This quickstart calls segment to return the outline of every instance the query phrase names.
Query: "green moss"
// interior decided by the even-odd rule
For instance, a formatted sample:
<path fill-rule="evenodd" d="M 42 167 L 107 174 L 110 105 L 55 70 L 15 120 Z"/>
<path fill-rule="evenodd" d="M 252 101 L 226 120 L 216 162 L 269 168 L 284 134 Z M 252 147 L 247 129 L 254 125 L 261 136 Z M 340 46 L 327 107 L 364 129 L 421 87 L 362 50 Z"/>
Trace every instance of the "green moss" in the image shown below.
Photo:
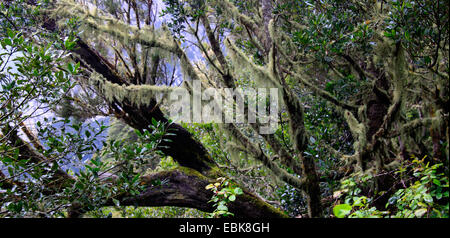
<path fill-rule="evenodd" d="M 244 193 L 241 197 L 240 199 L 244 199 L 250 201 L 250 202 L 254 207 L 259 208 L 262 210 L 267 210 L 271 213 L 275 215 L 276 213 L 277 217 L 285 218 L 289 218 L 289 216 L 287 214 L 271 205 L 261 199 L 258 198 L 252 194 Z"/>
<path fill-rule="evenodd" d="M 212 178 L 224 177 L 225 174 L 224 173 L 218 166 L 215 166 L 213 167 L 208 171 L 206 175 L 207 177 Z"/>
<path fill-rule="evenodd" d="M 183 173 L 184 174 L 188 176 L 192 176 L 197 177 L 200 179 L 202 179 L 208 181 L 212 181 L 213 179 L 209 177 L 209 174 L 206 175 L 203 174 L 194 169 L 182 166 L 178 166 L 170 170 L 164 172 L 171 173 L 175 171 L 178 171 Z M 208 175 L 208 177 L 206 176 Z"/>

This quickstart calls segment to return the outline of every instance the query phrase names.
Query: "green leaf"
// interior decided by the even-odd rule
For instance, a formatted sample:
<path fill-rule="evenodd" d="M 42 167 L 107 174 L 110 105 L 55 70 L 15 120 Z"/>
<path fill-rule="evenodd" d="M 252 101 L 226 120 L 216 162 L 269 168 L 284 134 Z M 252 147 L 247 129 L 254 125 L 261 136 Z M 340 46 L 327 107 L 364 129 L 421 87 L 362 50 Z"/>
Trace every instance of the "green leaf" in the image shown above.
<path fill-rule="evenodd" d="M 365 205 L 366 201 L 366 197 L 359 197 L 358 199 L 357 197 L 353 204 L 353 206 L 357 206 L 360 207 Z"/>
<path fill-rule="evenodd" d="M 228 209 L 224 204 L 223 206 L 222 204 L 218 206 L 217 209 L 217 210 L 222 211 L 228 211 Z"/>
<path fill-rule="evenodd" d="M 68 63 L 67 66 L 69 72 L 72 73 L 74 72 L 74 69 L 72 64 L 70 63 Z"/>
<path fill-rule="evenodd" d="M 112 198 L 114 199 L 112 199 L 116 207 L 120 207 L 120 201 L 116 199 Z"/>
<path fill-rule="evenodd" d="M 152 123 L 155 127 L 156 125 L 157 127 L 158 123 L 155 118 L 152 118 Z"/>
<path fill-rule="evenodd" d="M 9 38 L 5 38 L 2 43 L 4 44 L 2 45 L 8 46 L 12 46 L 12 42 Z"/>
<path fill-rule="evenodd" d="M 427 209 L 426 208 L 422 208 L 417 210 L 414 212 L 415 215 L 420 218 L 421 217 L 427 212 Z"/>
<path fill-rule="evenodd" d="M 8 172 L 10 176 L 14 175 L 14 171 L 12 167 L 8 167 Z"/>
<path fill-rule="evenodd" d="M 334 215 L 338 218 L 343 218 L 351 212 L 352 208 L 350 205 L 346 204 L 341 204 L 334 207 L 333 210 Z"/>
<path fill-rule="evenodd" d="M 86 137 L 90 137 L 91 135 L 90 131 L 86 130 L 85 133 Z"/>
<path fill-rule="evenodd" d="M 79 67 L 80 67 L 80 62 L 77 62 L 74 67 L 74 73 L 76 73 L 77 72 Z"/>
<path fill-rule="evenodd" d="M 64 43 L 65 48 L 68 50 L 72 50 L 76 44 L 77 43 L 72 41 L 66 40 Z"/>
<path fill-rule="evenodd" d="M 15 33 L 9 28 L 7 30 L 7 34 L 10 38 L 14 38 L 15 37 Z"/>
<path fill-rule="evenodd" d="M 133 177 L 132 182 L 133 184 L 137 182 L 140 176 L 140 174 L 137 174 L 137 175 Z"/>
<path fill-rule="evenodd" d="M 433 183 L 437 185 L 437 186 L 441 186 L 441 184 L 439 180 L 437 179 L 433 179 Z"/>
<path fill-rule="evenodd" d="M 427 194 L 425 194 L 424 197 L 423 197 L 426 202 L 431 203 L 433 202 L 433 199 L 431 195 Z"/>
<path fill-rule="evenodd" d="M 71 127 L 77 131 L 80 130 L 80 126 L 78 124 L 74 124 L 69 126 Z"/>
<path fill-rule="evenodd" d="M 16 83 L 16 81 L 12 81 L 12 82 L 6 85 L 5 88 L 6 90 L 10 90 L 10 89 L 14 88 L 14 87 Z"/>
<path fill-rule="evenodd" d="M 231 195 L 228 199 L 230 199 L 228 200 L 232 202 L 236 200 L 236 196 L 235 195 Z"/>
<path fill-rule="evenodd" d="M 240 195 L 243 194 L 243 190 L 242 189 L 238 187 L 239 188 L 235 188 L 234 191 L 234 192 L 236 195 Z"/>
<path fill-rule="evenodd" d="M 81 190 L 85 187 L 84 186 L 81 182 L 78 182 L 74 185 L 79 189 Z"/>

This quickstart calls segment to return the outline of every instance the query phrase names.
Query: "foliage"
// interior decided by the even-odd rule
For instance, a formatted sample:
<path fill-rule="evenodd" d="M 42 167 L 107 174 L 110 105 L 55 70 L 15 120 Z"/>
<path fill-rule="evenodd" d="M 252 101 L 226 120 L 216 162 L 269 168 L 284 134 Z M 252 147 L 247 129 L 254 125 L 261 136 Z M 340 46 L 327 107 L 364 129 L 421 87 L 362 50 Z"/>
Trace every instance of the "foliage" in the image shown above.
<path fill-rule="evenodd" d="M 341 182 L 341 188 L 342 190 L 335 192 L 335 196 L 338 197 L 345 193 L 344 203 L 337 205 L 333 207 L 333 214 L 338 218 L 342 218 L 347 216 L 350 218 L 378 218 L 383 217 L 384 214 L 388 214 L 388 212 L 379 211 L 371 205 L 374 198 L 370 198 L 360 194 L 363 192 L 360 187 L 364 184 L 370 183 L 372 176 L 363 176 L 357 181 L 354 180 L 356 179 L 352 177 Z"/>
<path fill-rule="evenodd" d="M 407 0 L 403 1 L 391 1 L 392 10 L 386 20 L 386 27 L 384 34 L 396 42 L 401 41 L 406 44 L 407 48 L 416 61 L 417 65 L 429 67 L 436 64 L 438 60 L 438 49 L 441 47 L 438 42 L 446 38 L 448 42 L 449 29 L 448 12 L 445 12 L 445 5 L 449 3 L 441 0 L 433 1 L 416 1 Z M 416 21 L 417 18 L 423 19 L 420 21 Z M 429 16 L 430 12 L 434 15 Z"/>
<path fill-rule="evenodd" d="M 444 164 L 437 164 L 431 165 L 428 163 L 424 163 L 425 157 L 420 160 L 413 157 L 411 163 L 406 166 L 400 168 L 394 173 L 402 174 L 409 170 L 413 172 L 413 177 L 408 179 L 413 180 L 409 186 L 397 190 L 389 199 L 386 205 L 387 211 L 380 211 L 376 208 L 371 206 L 373 199 L 360 195 L 361 191 L 359 187 L 362 183 L 370 181 L 371 177 L 365 177 L 357 184 L 353 178 L 347 179 L 342 182 L 341 189 L 338 193 L 339 197 L 341 192 L 346 194 L 344 203 L 333 207 L 333 212 L 336 217 L 341 218 L 345 217 L 354 218 L 378 218 L 382 217 L 403 218 L 419 218 L 423 217 L 432 218 L 448 218 L 449 210 L 449 203 L 448 199 L 449 195 L 448 186 L 449 186 L 448 177 L 440 170 Z"/>
<path fill-rule="evenodd" d="M 280 208 L 292 217 L 328 217 L 448 217 L 448 161 L 449 43 L 449 2 L 444 0 L 343 1 L 339 0 L 250 0 L 193 0 L 185 1 L 163 0 L 163 9 L 159 9 L 155 1 L 100 0 L 96 1 L 30 1 L 20 0 L 0 2 L 0 200 L 0 217 L 61 217 L 89 211 L 88 217 L 161 217 L 206 216 L 202 213 L 175 207 L 159 208 L 124 207 L 122 197 L 142 194 L 145 185 L 154 190 L 172 182 L 168 178 L 156 179 L 150 184 L 140 183 L 140 177 L 151 172 L 163 176 L 181 164 L 214 182 L 205 188 L 212 192 L 210 217 L 234 216 L 228 210 L 232 202 L 237 203 L 244 187 L 250 193 L 259 194 L 249 206 L 267 201 L 267 208 Z M 249 89 L 277 87 L 279 92 L 278 128 L 274 134 L 262 134 L 259 129 L 266 124 L 259 119 L 253 124 L 231 123 L 223 125 L 211 123 L 173 124 L 166 115 L 171 103 L 159 94 L 172 92 L 174 84 L 192 94 L 191 80 L 198 79 L 203 87 L 229 87 Z M 424 159 L 407 158 L 411 153 Z"/>
<path fill-rule="evenodd" d="M 234 214 L 228 211 L 227 205 L 232 202 L 233 202 L 238 198 L 236 197 L 243 194 L 242 189 L 238 187 L 226 178 L 222 177 L 218 178 L 216 183 L 210 184 L 204 188 L 213 192 L 213 196 L 209 202 L 212 202 L 214 207 L 216 207 L 214 211 L 209 216 L 215 218 L 219 217 L 223 217 L 234 216 Z"/>
<path fill-rule="evenodd" d="M 413 158 L 412 164 L 405 168 L 401 168 L 397 173 L 401 173 L 410 168 L 413 172 L 414 180 L 409 187 L 397 190 L 393 196 L 389 200 L 389 202 L 386 207 L 394 205 L 398 211 L 392 216 L 397 218 L 402 217 L 411 218 L 415 217 L 440 218 L 449 218 L 449 183 L 448 178 L 442 170 L 443 166 L 441 163 L 432 165 L 428 162 L 424 163 L 425 157 L 419 161 L 417 158 Z"/>
<path fill-rule="evenodd" d="M 306 200 L 303 194 L 295 188 L 287 185 L 283 187 L 279 187 L 277 190 L 277 193 L 279 197 L 280 203 L 281 208 L 285 211 L 290 215 L 292 216 L 296 216 L 307 213 L 306 212 Z"/>
<path fill-rule="evenodd" d="M 25 26 L 34 24 L 32 16 L 38 15 L 40 7 L 31 8 L 23 5 L 23 1 L 16 1 L 14 6 L 9 6 L 6 17 L 7 21 L 2 21 L 1 44 L 2 48 L 1 61 L 1 120 L 2 138 L 0 147 L 2 167 L 0 184 L 1 190 L 1 216 L 13 217 L 36 216 L 50 217 L 67 215 L 65 211 L 75 204 L 89 210 L 97 208 L 116 196 L 125 193 L 137 194 L 140 190 L 139 181 L 139 173 L 135 172 L 136 168 L 146 163 L 146 159 L 156 153 L 156 148 L 165 132 L 165 125 L 156 122 L 152 125 L 153 133 L 146 131 L 139 135 L 140 142 L 123 148 L 118 141 L 110 141 L 109 145 L 98 143 L 108 127 L 98 122 L 87 124 L 47 116 L 36 116 L 38 110 L 43 110 L 55 104 L 74 87 L 73 78 L 79 75 L 80 62 L 75 64 L 67 61 L 70 56 L 69 52 L 76 44 L 77 19 L 68 19 L 66 30 L 67 37 L 60 39 L 44 33 L 36 34 L 32 37 L 39 39 L 39 43 L 29 36 Z M 113 166 L 101 160 L 100 149 L 105 146 L 104 154 L 111 153 L 116 162 Z M 115 169 L 120 171 L 113 183 L 102 183 L 106 174 Z M 30 137 L 29 131 L 23 121 L 31 122 L 35 121 L 36 138 Z M 51 186 L 55 177 L 61 181 L 55 185 L 64 188 L 59 191 Z M 23 131 L 31 142 L 26 142 L 18 131 L 19 127 Z M 17 29 L 16 24 L 24 24 L 22 29 Z M 3 2 L 1 7 L 2 15 L 5 8 Z M 26 154 L 32 157 L 27 158 Z"/>
<path fill-rule="evenodd" d="M 229 154 L 223 148 L 225 147 L 224 142 L 226 140 L 225 135 L 221 135 L 217 124 L 209 123 L 194 123 L 190 124 L 186 123 L 182 123 L 183 127 L 184 127 L 192 133 L 195 138 L 202 142 L 202 143 L 209 152 L 215 159 L 217 161 L 221 163 L 226 164 L 227 160 L 229 160 Z"/>
<path fill-rule="evenodd" d="M 203 1 L 199 0 L 191 1 L 188 5 L 187 1 L 167 0 L 162 0 L 166 6 L 166 8 L 162 10 L 162 16 L 171 16 L 171 21 L 167 25 L 175 35 L 181 39 L 185 38 L 182 32 L 186 27 L 185 23 L 189 20 L 187 19 L 194 20 L 200 16 L 204 14 L 203 5 L 204 5 Z"/>
<path fill-rule="evenodd" d="M 61 168 L 60 163 L 71 153 L 64 147 L 79 143 L 79 133 L 47 136 L 45 145 L 41 145 L 37 138 L 29 137 L 27 124 L 34 124 L 40 130 L 52 130 L 38 120 L 35 124 L 36 115 L 42 114 L 51 105 L 56 103 L 74 85 L 71 79 L 78 74 L 79 64 L 73 64 L 66 61 L 69 56 L 67 48 L 74 44 L 75 38 L 68 38 L 56 40 L 50 38 L 43 32 L 30 35 L 40 11 L 40 5 L 33 8 L 25 5 L 23 1 L 15 1 L 8 6 L 8 12 L 2 1 L 0 8 L 2 15 L 0 39 L 1 43 L 0 56 L 0 125 L 1 133 L 0 150 L 1 160 L 0 175 L 1 198 L 2 202 L 0 210 L 1 216 L 53 216 L 60 213 L 59 209 L 71 202 L 72 194 L 67 190 L 52 195 L 50 188 L 46 188 L 54 177 L 59 175 Z M 85 138 L 81 147 L 89 148 L 92 138 Z M 25 133 L 28 138 L 26 143 L 20 133 Z M 76 150 L 75 154 L 82 152 Z M 50 192 L 50 197 L 45 195 Z M 45 117 L 43 122 L 49 119 Z"/>

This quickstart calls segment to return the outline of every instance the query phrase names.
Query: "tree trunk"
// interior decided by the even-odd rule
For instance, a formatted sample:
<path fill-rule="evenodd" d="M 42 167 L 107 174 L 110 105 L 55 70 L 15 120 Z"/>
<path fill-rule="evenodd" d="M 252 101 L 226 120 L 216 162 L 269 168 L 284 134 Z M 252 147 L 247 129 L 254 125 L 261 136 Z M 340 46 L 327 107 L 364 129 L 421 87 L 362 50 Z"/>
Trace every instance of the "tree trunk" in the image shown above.
<path fill-rule="evenodd" d="M 166 171 L 141 178 L 149 187 L 139 195 L 131 197 L 122 197 L 121 205 L 155 206 L 175 206 L 195 208 L 207 212 L 213 211 L 212 203 L 207 203 L 212 197 L 212 193 L 205 189 L 206 185 L 214 181 L 218 177 L 224 176 L 217 168 L 216 164 L 202 144 L 195 140 L 191 134 L 180 125 L 173 123 L 169 125 L 169 132 L 173 134 L 165 137 L 171 142 L 164 142 L 160 144 L 160 148 L 165 154 L 170 156 L 182 166 L 179 170 Z M 135 105 L 125 102 L 110 102 L 111 108 L 129 125 L 139 130 L 148 129 L 152 118 L 165 124 L 168 120 L 159 108 L 155 100 L 145 107 Z M 284 214 L 247 190 L 243 189 L 244 193 L 229 205 L 229 210 L 237 217 L 259 218 L 272 217 L 288 217 Z M 81 65 L 93 69 L 111 83 L 126 85 L 127 81 L 121 78 L 114 70 L 112 65 L 81 39 L 78 39 L 74 52 Z M 52 31 L 56 30 L 54 19 L 50 19 L 44 22 L 44 27 Z M 161 186 L 154 186 L 151 181 L 167 179 L 168 183 Z M 81 209 L 76 207 L 69 212 L 74 216 L 78 216 L 82 213 L 76 211 Z"/>
<path fill-rule="evenodd" d="M 161 206 L 170 206 L 194 208 L 206 212 L 211 212 L 215 209 L 209 201 L 214 193 L 204 188 L 209 184 L 217 181 L 207 177 L 192 169 L 181 167 L 173 170 L 160 172 L 152 175 L 145 176 L 141 178 L 147 187 L 140 195 L 131 197 L 122 197 L 120 204 L 125 205 L 150 206 L 148 207 Z M 234 202 L 227 204 L 229 211 L 237 218 L 284 218 L 288 216 L 270 205 L 243 188 L 244 194 L 238 196 Z M 162 181 L 164 180 L 168 181 L 160 185 L 154 185 L 156 181 Z"/>

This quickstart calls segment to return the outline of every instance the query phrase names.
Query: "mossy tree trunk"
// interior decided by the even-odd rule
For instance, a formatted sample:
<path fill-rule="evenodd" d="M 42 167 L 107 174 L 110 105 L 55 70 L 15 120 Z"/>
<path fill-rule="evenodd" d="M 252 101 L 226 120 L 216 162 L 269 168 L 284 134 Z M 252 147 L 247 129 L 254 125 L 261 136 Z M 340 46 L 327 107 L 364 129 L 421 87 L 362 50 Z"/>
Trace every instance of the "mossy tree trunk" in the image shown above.
<path fill-rule="evenodd" d="M 448 150 L 448 93 L 448 73 L 436 64 L 437 58 L 448 58 L 448 36 L 445 41 L 439 36 L 435 55 L 435 62 L 427 68 L 414 65 L 414 55 L 403 49 L 408 46 L 401 41 L 393 42 L 384 34 L 380 17 L 388 18 L 392 9 L 383 8 L 383 2 L 364 7 L 364 13 L 357 25 L 364 25 L 373 30 L 366 43 L 374 47 L 348 48 L 333 52 L 337 39 L 319 42 L 324 46 L 322 54 L 317 50 L 305 52 L 293 38 L 294 33 L 308 33 L 310 17 L 316 13 L 328 14 L 328 10 L 320 4 L 308 6 L 299 10 L 304 16 L 288 9 L 282 10 L 292 15 L 279 12 L 274 17 L 272 1 L 261 0 L 261 6 L 243 10 L 229 1 L 217 0 L 202 4 L 198 10 L 207 10 L 192 22 L 197 27 L 189 30 L 196 39 L 210 70 L 201 76 L 174 37 L 161 37 L 151 29 L 142 29 L 120 20 L 114 22 L 118 29 L 95 23 L 113 20 L 88 13 L 73 4 L 62 10 L 66 17 L 84 15 L 86 23 L 95 33 L 99 32 L 124 43 L 131 41 L 144 47 L 162 49 L 178 59 L 185 75 L 191 79 L 204 79 L 201 83 L 210 83 L 208 73 L 217 77 L 220 85 L 236 88 L 243 71 L 252 75 L 253 79 L 274 85 L 283 92 L 282 102 L 288 115 L 289 133 L 292 145 L 283 144 L 274 136 L 258 134 L 259 124 L 250 125 L 256 135 L 261 136 L 279 158 L 275 160 L 263 152 L 259 143 L 253 143 L 234 123 L 226 127 L 240 143 L 246 145 L 246 153 L 262 163 L 284 182 L 304 192 L 308 201 L 308 214 L 311 218 L 323 216 L 319 179 L 314 158 L 302 156 L 308 142 L 307 132 L 304 125 L 303 105 L 293 89 L 298 86 L 284 81 L 289 79 L 303 86 L 339 113 L 353 136 L 353 154 L 345 155 L 331 148 L 330 154 L 345 161 L 345 168 L 352 172 L 376 175 L 375 191 L 380 192 L 393 186 L 393 181 L 381 174 L 395 168 L 399 161 L 408 160 L 411 154 L 428 155 L 430 142 L 424 146 L 427 136 L 431 137 L 431 152 L 438 162 L 448 162 L 448 154 L 443 153 L 440 138 L 445 138 Z M 201 143 L 195 140 L 189 132 L 178 124 L 171 124 L 174 135 L 166 137 L 173 141 L 162 144 L 161 149 L 182 166 L 196 171 L 209 179 L 221 176 L 214 161 Z M 115 115 L 138 130 L 148 129 L 152 118 L 162 122 L 169 121 L 153 98 L 146 106 L 126 99 L 120 101 L 114 99 L 108 103 Z M 99 73 L 108 82 L 124 86 L 129 85 L 132 80 L 118 75 L 116 68 L 81 39 L 74 51 L 82 65 Z M 322 87 L 342 79 L 346 80 L 350 75 L 362 84 L 360 95 L 346 95 L 353 100 L 342 100 Z M 232 19 L 236 25 L 236 34 L 231 32 L 229 37 L 221 37 L 211 28 L 210 19 L 220 22 Z M 411 122 L 404 116 L 413 104 L 426 114 Z M 155 188 L 149 188 L 147 197 L 135 200 L 143 204 L 150 204 L 152 198 L 158 198 L 154 204 L 164 203 L 156 194 Z M 209 45 L 202 40 L 198 30 L 201 23 L 208 39 Z M 186 206 L 194 204 L 175 199 L 165 202 Z M 168 176 L 176 180 L 184 175 L 172 171 Z M 335 69 L 340 67 L 352 69 L 346 75 Z M 251 45 L 246 53 L 242 50 L 242 41 Z M 446 30 L 444 25 L 431 24 L 433 28 L 438 27 L 439 32 Z M 339 41 L 355 34 L 355 31 L 346 32 Z M 448 4 L 441 11 L 448 14 Z M 318 56 L 325 58 L 325 62 L 318 62 Z M 194 205 L 208 210 L 202 203 Z M 279 163 L 295 173 L 290 174 Z M 193 197 L 180 191 L 180 196 Z M 137 67 L 134 60 L 129 67 Z M 311 42 L 316 35 L 305 40 Z M 302 10 L 315 12 L 309 15 Z M 143 77 L 134 74 L 133 79 Z M 230 51 L 224 55 L 223 48 Z M 180 185 L 176 191 L 187 185 Z M 419 127 L 423 132 L 416 131 Z M 317 33 L 317 28 L 311 31 Z"/>
<path fill-rule="evenodd" d="M 192 169 L 184 167 L 180 167 L 169 171 L 165 171 L 142 177 L 141 180 L 148 186 L 140 195 L 131 197 L 121 197 L 120 205 L 129 205 L 150 207 L 159 206 L 171 206 L 193 208 L 207 212 L 211 212 L 215 209 L 209 201 L 213 195 L 211 191 L 205 189 L 206 185 L 217 181 L 207 177 Z M 238 196 L 236 200 L 228 205 L 229 211 L 233 213 L 235 218 L 280 218 L 287 217 L 287 215 L 262 200 L 244 188 L 243 194 Z M 152 181 L 157 181 L 161 181 L 166 180 L 170 182 L 162 185 L 152 185 Z"/>
<path fill-rule="evenodd" d="M 213 182 L 219 177 L 226 176 L 218 170 L 217 166 L 202 144 L 195 140 L 192 135 L 183 127 L 175 123 L 171 123 L 168 128 L 172 135 L 165 137 L 171 141 L 161 143 L 160 148 L 165 154 L 170 156 L 181 165 L 183 169 L 163 172 L 140 178 L 144 181 L 147 181 L 148 187 L 143 193 L 135 197 L 122 196 L 121 205 L 156 206 L 177 206 L 193 208 L 208 212 L 213 211 L 212 203 L 208 203 L 212 196 L 211 192 L 205 189 L 206 185 Z M 129 125 L 139 130 L 148 129 L 152 118 L 163 123 L 169 121 L 158 107 L 156 101 L 145 107 L 124 101 L 120 102 L 115 101 L 110 104 L 116 116 L 122 119 Z M 230 205 L 229 209 L 236 217 L 259 218 L 277 218 L 288 217 L 283 213 L 244 188 L 244 194 L 239 196 L 237 200 Z M 126 81 L 120 78 L 113 70 L 107 60 L 102 57 L 80 38 L 74 51 L 80 62 L 95 70 L 109 81 L 122 85 Z M 154 187 L 150 181 L 168 179 L 170 184 L 159 187 Z M 77 216 L 82 214 L 72 210 L 72 216 Z"/>

